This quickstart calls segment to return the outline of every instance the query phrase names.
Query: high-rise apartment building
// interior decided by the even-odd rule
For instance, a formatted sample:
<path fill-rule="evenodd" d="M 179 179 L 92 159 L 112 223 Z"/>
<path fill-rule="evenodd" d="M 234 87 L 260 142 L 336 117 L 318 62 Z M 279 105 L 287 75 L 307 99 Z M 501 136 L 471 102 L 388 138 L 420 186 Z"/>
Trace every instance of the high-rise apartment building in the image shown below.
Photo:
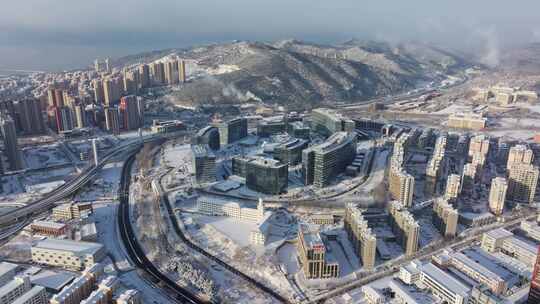
<path fill-rule="evenodd" d="M 123 92 L 125 92 L 125 94 L 136 94 L 138 93 L 139 85 L 139 74 L 137 70 L 127 70 L 127 69 L 123 71 Z"/>
<path fill-rule="evenodd" d="M 138 98 L 134 95 L 130 95 L 122 97 L 120 103 L 119 108 L 121 120 L 121 125 L 122 129 L 127 130 L 135 130 L 143 126 L 144 120 L 144 111 L 142 101 L 143 100 Z"/>
<path fill-rule="evenodd" d="M 120 117 L 119 113 L 118 108 L 114 107 L 105 107 L 104 109 L 105 121 L 105 129 L 110 132 L 114 134 L 119 134 L 120 132 Z"/>
<path fill-rule="evenodd" d="M 40 100 L 36 98 L 27 98 L 18 101 L 15 105 L 17 114 L 19 119 L 22 130 L 25 134 L 34 135 L 42 134 L 46 132 Z"/>
<path fill-rule="evenodd" d="M 81 104 L 80 104 L 73 106 L 73 111 L 75 115 L 75 126 L 78 128 L 83 128 L 88 127 L 89 123 L 87 118 L 85 109 L 85 105 Z"/>
<path fill-rule="evenodd" d="M 511 147 L 509 151 L 507 165 L 507 169 L 510 170 L 514 164 L 532 164 L 534 155 L 532 150 L 525 145 L 517 145 L 512 147 Z"/>
<path fill-rule="evenodd" d="M 102 81 L 98 79 L 94 79 L 92 82 L 93 86 L 94 96 L 94 100 L 96 104 L 100 105 L 105 103 L 105 95 Z"/>
<path fill-rule="evenodd" d="M 489 207 L 491 212 L 497 216 L 502 215 L 504 209 L 507 192 L 508 186 L 507 180 L 502 177 L 497 177 L 492 179 L 489 197 Z"/>
<path fill-rule="evenodd" d="M 485 156 L 487 156 L 488 153 L 490 148 L 490 142 L 488 137 L 482 134 L 483 135 L 478 135 L 471 138 L 469 145 L 469 151 L 468 155 L 472 157 L 475 153 L 479 153 Z"/>
<path fill-rule="evenodd" d="M 75 123 L 72 110 L 68 107 L 65 106 L 61 107 L 55 107 L 54 110 L 54 122 L 58 133 L 73 130 L 75 126 Z"/>
<path fill-rule="evenodd" d="M 457 234 L 458 216 L 458 211 L 449 204 L 447 200 L 443 199 L 437 199 L 433 204 L 433 216 L 432 220 L 434 225 L 440 232 L 444 237 L 453 237 Z"/>
<path fill-rule="evenodd" d="M 193 170 L 195 173 L 195 178 L 198 183 L 202 183 L 213 182 L 216 180 L 216 157 L 212 150 L 210 149 L 208 145 L 191 145 L 192 153 L 192 158 Z"/>
<path fill-rule="evenodd" d="M 426 169 L 425 192 L 426 195 L 435 195 L 438 191 L 438 181 L 440 177 L 443 167 L 445 158 L 447 141 L 448 137 L 443 134 L 437 138 L 432 156 L 428 162 Z"/>
<path fill-rule="evenodd" d="M 420 228 L 418 222 L 414 218 L 411 213 L 405 209 L 402 204 L 397 201 L 393 201 L 389 203 L 388 208 L 390 216 L 390 225 L 394 234 L 396 235 L 397 241 L 401 246 L 407 256 L 410 256 L 417 252 L 418 248 Z"/>
<path fill-rule="evenodd" d="M 415 181 L 414 177 L 406 172 L 403 168 L 399 167 L 396 165 L 392 165 L 389 171 L 389 191 L 391 195 L 392 199 L 397 200 L 405 206 L 410 207 L 412 206 Z"/>
<path fill-rule="evenodd" d="M 123 82 L 121 77 L 108 77 L 103 80 L 104 102 L 105 106 L 109 106 L 113 105 L 120 100 L 123 90 Z"/>
<path fill-rule="evenodd" d="M 514 201 L 532 203 L 534 198 L 535 193 L 538 182 L 539 174 L 539 168 L 529 164 L 514 164 L 509 171 L 508 184 L 508 191 L 507 195 L 509 199 Z"/>
<path fill-rule="evenodd" d="M 450 199 L 455 199 L 459 196 L 461 189 L 461 178 L 459 175 L 455 174 L 450 174 L 452 175 L 448 176 L 447 181 L 445 193 L 445 198 Z"/>
<path fill-rule="evenodd" d="M 477 165 L 470 163 L 468 163 L 464 165 L 462 177 L 462 190 L 467 191 L 471 191 L 473 188 L 477 178 Z"/>
<path fill-rule="evenodd" d="M 165 80 L 168 85 L 178 84 L 179 80 L 179 63 L 177 59 L 171 59 L 164 63 L 164 68 Z"/>
<path fill-rule="evenodd" d="M 143 64 L 138 67 L 139 77 L 139 88 L 146 88 L 150 86 L 150 68 L 147 64 Z"/>
<path fill-rule="evenodd" d="M 186 76 L 186 64 L 184 60 L 181 60 L 178 62 L 179 66 L 179 79 L 180 83 L 185 83 L 187 79 Z"/>
<path fill-rule="evenodd" d="M 336 132 L 324 142 L 306 149 L 302 153 L 302 170 L 304 181 L 306 185 L 312 184 L 319 188 L 323 188 L 330 184 L 331 180 L 341 173 L 345 171 L 346 167 L 352 163 L 356 154 L 356 135 L 354 132 L 350 133 L 344 132 Z"/>
<path fill-rule="evenodd" d="M 346 207 L 344 223 L 344 227 L 350 240 L 355 252 L 362 262 L 363 267 L 368 270 L 373 268 L 375 266 L 376 250 L 376 245 L 377 241 L 375 235 L 368 226 L 368 222 L 363 216 L 361 211 L 352 204 L 348 204 Z"/>
<path fill-rule="evenodd" d="M 306 225 L 303 224 L 299 225 L 297 251 L 298 249 L 298 256 L 301 262 L 304 275 L 307 279 L 313 279 L 334 278 L 339 277 L 339 265 L 337 260 L 334 256 L 331 251 L 328 250 L 323 238 L 319 232 Z"/>
<path fill-rule="evenodd" d="M 6 114 L 2 114 L 0 117 L 0 130 L 2 134 L 4 146 L 4 152 L 7 158 L 8 162 L 8 166 L 10 170 L 19 170 L 23 169 L 23 161 L 21 152 L 18 146 L 17 136 L 15 122 L 10 116 Z"/>
<path fill-rule="evenodd" d="M 164 63 L 160 62 L 154 62 L 150 64 L 150 72 L 151 78 L 153 83 L 157 85 L 161 85 L 165 84 L 165 78 Z"/>

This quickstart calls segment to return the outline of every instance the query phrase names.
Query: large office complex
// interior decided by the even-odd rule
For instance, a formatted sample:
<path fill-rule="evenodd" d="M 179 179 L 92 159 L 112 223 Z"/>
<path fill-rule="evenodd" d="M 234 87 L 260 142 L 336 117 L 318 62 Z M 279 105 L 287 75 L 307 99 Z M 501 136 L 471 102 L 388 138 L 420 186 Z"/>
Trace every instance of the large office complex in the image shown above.
<path fill-rule="evenodd" d="M 489 207 L 491 212 L 497 216 L 502 215 L 505 205 L 506 196 L 508 187 L 508 184 L 506 179 L 502 177 L 497 177 L 492 179 L 489 196 Z"/>
<path fill-rule="evenodd" d="M 375 235 L 368 226 L 368 222 L 364 219 L 361 211 L 356 206 L 349 204 L 346 208 L 345 212 L 344 227 L 357 255 L 361 260 L 364 268 L 371 269 L 375 266 L 376 248 L 377 241 Z"/>
<path fill-rule="evenodd" d="M 278 194 L 286 192 L 288 183 L 288 165 L 277 160 L 260 157 L 244 157 L 246 158 L 236 157 L 232 159 L 233 173 L 237 175 L 245 178 L 246 185 L 249 189 L 268 194 Z"/>
<path fill-rule="evenodd" d="M 4 152 L 7 158 L 8 162 L 8 166 L 10 170 L 19 170 L 23 169 L 23 161 L 21 152 L 18 145 L 16 129 L 14 120 L 8 115 L 4 114 L 0 114 L 0 130 L 3 138 L 4 148 Z"/>
<path fill-rule="evenodd" d="M 192 139 L 192 144 L 196 144 L 201 145 L 206 144 L 213 150 L 219 150 L 220 148 L 220 133 L 218 129 L 218 128 L 212 126 L 208 126 L 199 130 Z"/>
<path fill-rule="evenodd" d="M 356 135 L 354 132 L 350 133 L 344 132 L 336 132 L 321 144 L 316 145 L 304 150 L 302 156 L 302 170 L 305 184 L 308 185 L 312 184 L 320 188 L 324 187 L 330 184 L 331 180 L 344 171 L 348 165 L 352 163 L 356 154 Z"/>
<path fill-rule="evenodd" d="M 192 158 L 193 170 L 195 174 L 195 178 L 198 183 L 202 183 L 213 182 L 216 180 L 216 157 L 212 150 L 210 149 L 208 145 L 191 145 L 192 153 Z"/>
<path fill-rule="evenodd" d="M 299 225 L 297 249 L 299 258 L 301 263 L 304 276 L 308 279 L 322 279 L 339 277 L 339 265 L 337 260 L 334 256 L 331 251 L 328 250 L 321 234 L 311 227 L 301 224 L 303 225 Z"/>
<path fill-rule="evenodd" d="M 97 243 L 70 241 L 72 240 L 45 239 L 38 242 L 31 248 L 32 261 L 39 264 L 62 267 L 70 269 L 80 270 L 90 266 L 98 262 L 105 257 L 106 252 L 103 245 Z"/>
<path fill-rule="evenodd" d="M 514 164 L 509 171 L 507 195 L 508 199 L 519 202 L 532 203 L 535 195 L 536 188 L 538 183 L 539 175 L 539 168 L 529 164 Z"/>
<path fill-rule="evenodd" d="M 419 230 L 420 230 L 418 222 L 414 219 L 411 213 L 405 209 L 402 204 L 397 201 L 390 202 L 388 207 L 390 215 L 390 222 L 392 230 L 396 236 L 398 242 L 404 250 L 406 255 L 409 256 L 413 255 L 418 250 L 419 236 Z"/>
<path fill-rule="evenodd" d="M 433 217 L 432 221 L 434 225 L 440 232 L 444 237 L 453 237 L 457 234 L 458 218 L 459 215 L 457 210 L 449 204 L 447 200 L 443 199 L 437 199 L 433 204 Z"/>
<path fill-rule="evenodd" d="M 217 124 L 217 128 L 219 129 L 220 143 L 223 146 L 230 144 L 242 139 L 248 135 L 247 118 L 237 118 L 228 121 Z"/>
<path fill-rule="evenodd" d="M 294 139 L 279 145 L 274 148 L 273 154 L 274 158 L 282 162 L 283 163 L 288 164 L 292 166 L 299 164 L 302 160 L 302 151 L 308 147 L 308 142 L 303 139 Z"/>
<path fill-rule="evenodd" d="M 324 136 L 329 136 L 337 132 L 350 132 L 354 131 L 355 127 L 355 123 L 351 120 L 344 117 L 335 111 L 330 109 L 322 108 L 314 109 L 311 113 L 311 125 L 313 131 L 320 134 Z"/>

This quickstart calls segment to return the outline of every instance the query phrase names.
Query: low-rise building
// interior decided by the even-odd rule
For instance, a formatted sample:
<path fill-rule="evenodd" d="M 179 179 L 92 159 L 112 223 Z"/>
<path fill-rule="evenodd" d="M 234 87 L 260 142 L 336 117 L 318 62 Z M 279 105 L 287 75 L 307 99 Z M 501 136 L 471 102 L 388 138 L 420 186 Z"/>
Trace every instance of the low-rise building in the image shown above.
<path fill-rule="evenodd" d="M 460 252 L 453 252 L 450 256 L 450 264 L 474 280 L 482 284 L 485 284 L 492 292 L 496 294 L 500 294 L 504 293 L 507 289 L 507 285 L 504 278 L 500 276 L 483 265 Z"/>
<path fill-rule="evenodd" d="M 0 287 L 4 285 L 10 281 L 15 276 L 15 272 L 18 267 L 18 265 L 6 262 L 1 262 L 0 265 Z"/>
<path fill-rule="evenodd" d="M 47 293 L 44 287 L 40 286 L 35 286 L 11 303 L 12 304 L 46 304 L 47 302 Z"/>
<path fill-rule="evenodd" d="M 98 243 L 84 242 L 80 242 L 69 240 L 46 239 L 36 243 L 31 249 L 32 261 L 39 264 L 62 267 L 70 269 L 80 270 L 90 266 L 102 260 L 105 256 L 106 252 L 104 246 Z"/>
<path fill-rule="evenodd" d="M 264 205 L 260 200 L 256 208 L 248 207 L 244 206 L 237 202 L 226 201 L 221 199 L 205 196 L 201 196 L 197 201 L 198 207 L 198 211 L 209 215 L 218 216 L 226 216 L 252 221 L 259 221 L 263 219 L 264 215 Z"/>
<path fill-rule="evenodd" d="M 116 300 L 116 304 L 142 304 L 141 294 L 138 290 L 131 289 L 124 291 Z"/>
<path fill-rule="evenodd" d="M 509 231 L 502 228 L 498 228 L 487 232 L 482 235 L 481 246 L 483 249 L 489 252 L 495 252 L 499 251 L 502 246 L 504 240 L 513 236 L 513 233 Z"/>
<path fill-rule="evenodd" d="M 364 299 L 367 303 L 372 304 L 381 304 L 385 302 L 385 298 L 384 294 L 380 291 L 368 285 L 364 285 L 361 289 L 363 294 L 364 294 Z"/>
<path fill-rule="evenodd" d="M 423 285 L 430 289 L 433 295 L 450 304 L 467 304 L 470 295 L 471 289 L 462 283 L 457 279 L 448 273 L 431 263 L 428 263 L 421 266 L 421 281 Z"/>
<path fill-rule="evenodd" d="M 29 276 L 17 276 L 0 288 L 0 304 L 10 304 L 23 295 L 31 289 L 31 284 Z"/>
<path fill-rule="evenodd" d="M 470 113 L 455 113 L 449 115 L 448 122 L 448 127 L 453 128 L 465 129 L 476 130 L 481 130 L 486 127 L 487 119 L 480 114 Z"/>
<path fill-rule="evenodd" d="M 520 225 L 521 230 L 525 231 L 529 237 L 530 237 L 536 240 L 536 241 L 540 241 L 540 227 L 537 222 L 531 221 L 522 221 Z"/>
<path fill-rule="evenodd" d="M 70 284 L 65 287 L 58 293 L 53 296 L 50 301 L 50 304 L 76 304 L 80 303 L 83 299 L 87 298 L 93 290 L 98 278 L 103 272 L 103 266 L 100 264 L 95 264 L 83 271 L 82 275 L 74 279 Z"/>
<path fill-rule="evenodd" d="M 53 208 L 52 217 L 56 220 L 63 220 L 67 221 L 69 220 L 82 218 L 81 217 L 82 214 L 89 214 L 93 212 L 92 203 L 76 203 L 73 202 L 69 203 L 63 204 Z"/>
<path fill-rule="evenodd" d="M 421 263 L 417 260 L 413 260 L 415 261 L 412 261 L 408 264 L 400 267 L 399 276 L 400 280 L 409 285 L 412 285 L 417 283 L 421 278 Z"/>
<path fill-rule="evenodd" d="M 68 232 L 68 227 L 66 224 L 49 221 L 34 221 L 30 226 L 32 233 L 45 236 L 51 236 L 56 237 L 64 235 Z"/>

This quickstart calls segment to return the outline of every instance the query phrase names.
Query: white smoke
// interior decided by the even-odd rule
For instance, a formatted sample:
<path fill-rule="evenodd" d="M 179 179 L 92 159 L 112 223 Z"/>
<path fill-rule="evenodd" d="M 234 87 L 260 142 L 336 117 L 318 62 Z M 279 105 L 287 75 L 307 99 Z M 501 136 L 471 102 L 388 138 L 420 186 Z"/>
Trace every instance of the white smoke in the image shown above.
<path fill-rule="evenodd" d="M 486 29 L 478 29 L 474 32 L 474 36 L 478 37 L 481 41 L 482 44 L 480 52 L 480 56 L 479 61 L 483 64 L 491 68 L 497 67 L 500 63 L 501 57 L 501 52 L 500 41 L 496 29 L 493 27 Z"/>
<path fill-rule="evenodd" d="M 246 102 L 250 100 L 262 101 L 261 100 L 261 99 L 256 96 L 256 95 L 249 91 L 246 91 L 246 93 L 241 92 L 234 84 L 230 83 L 223 88 L 222 92 L 225 97 L 229 97 L 234 98 L 242 102 Z"/>

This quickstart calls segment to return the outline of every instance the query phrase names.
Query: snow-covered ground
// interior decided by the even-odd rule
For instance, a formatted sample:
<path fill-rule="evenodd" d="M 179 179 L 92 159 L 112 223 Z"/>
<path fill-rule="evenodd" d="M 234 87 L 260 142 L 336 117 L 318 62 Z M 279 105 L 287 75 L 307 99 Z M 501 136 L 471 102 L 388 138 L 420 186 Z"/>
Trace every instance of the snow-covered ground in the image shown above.
<path fill-rule="evenodd" d="M 40 169 L 49 167 L 53 166 L 66 165 L 70 164 L 70 159 L 60 147 L 59 144 L 53 144 L 51 145 L 35 146 L 23 148 L 22 151 L 26 165 L 26 168 L 31 169 Z"/>

